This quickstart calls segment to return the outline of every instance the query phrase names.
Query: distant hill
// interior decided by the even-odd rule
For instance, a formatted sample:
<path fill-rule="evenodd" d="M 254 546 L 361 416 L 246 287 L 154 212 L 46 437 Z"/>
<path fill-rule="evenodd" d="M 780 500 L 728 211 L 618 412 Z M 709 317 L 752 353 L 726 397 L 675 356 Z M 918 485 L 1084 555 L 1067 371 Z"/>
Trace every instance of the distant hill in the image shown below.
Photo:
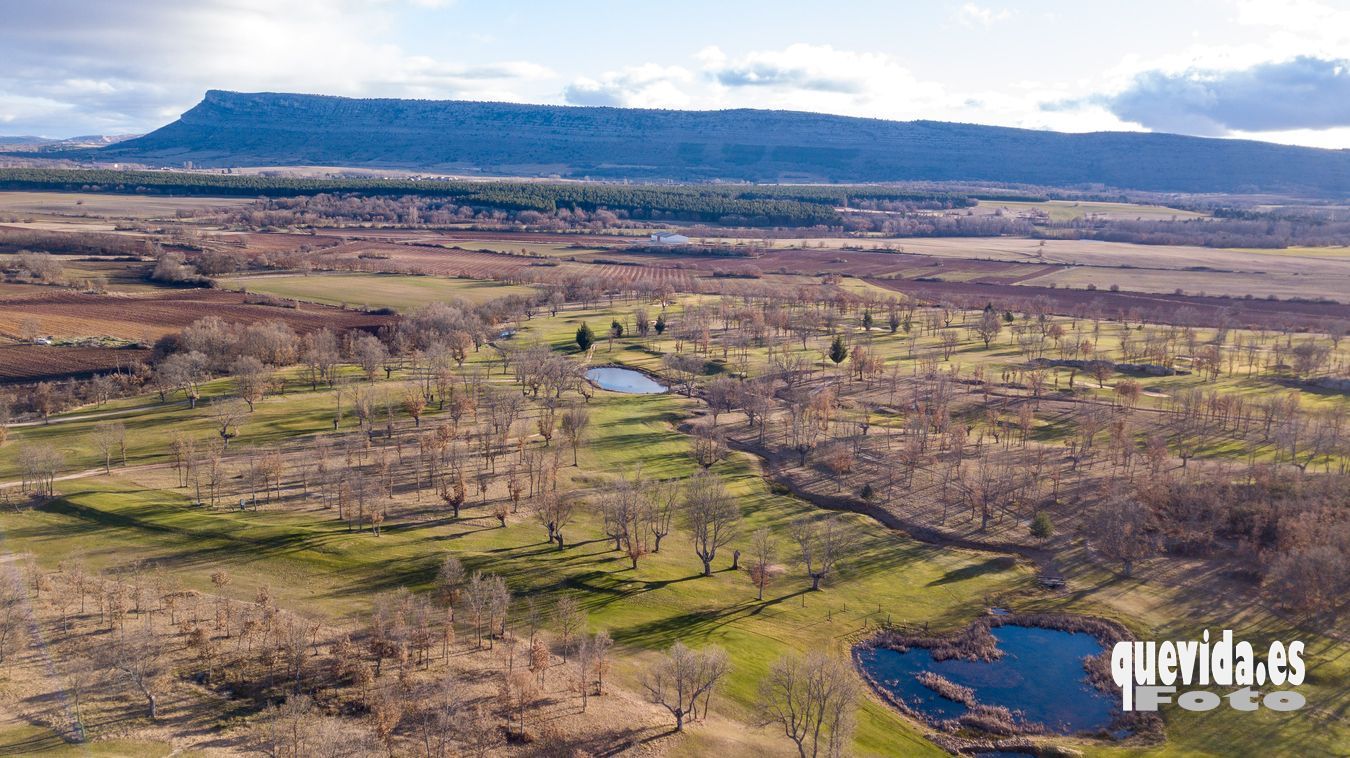
<path fill-rule="evenodd" d="M 31 151 L 39 151 L 48 152 L 92 148 L 111 145 L 140 135 L 87 135 L 68 138 L 49 138 L 27 135 L 0 136 L 0 150 Z"/>
<path fill-rule="evenodd" d="M 189 160 L 202 167 L 281 165 L 361 166 L 496 174 L 635 179 L 866 182 L 914 180 L 1006 182 L 1053 186 L 1100 185 L 1130 189 L 1189 192 L 1285 192 L 1336 197 L 1350 196 L 1350 153 L 1248 141 L 1209 139 L 1164 134 L 1115 132 L 1074 134 L 927 121 L 899 122 L 798 112 L 753 110 L 687 111 L 526 105 L 482 102 L 361 99 L 278 93 L 246 94 L 213 90 L 177 121 L 144 136 L 96 150 L 99 159 L 173 166 Z"/>

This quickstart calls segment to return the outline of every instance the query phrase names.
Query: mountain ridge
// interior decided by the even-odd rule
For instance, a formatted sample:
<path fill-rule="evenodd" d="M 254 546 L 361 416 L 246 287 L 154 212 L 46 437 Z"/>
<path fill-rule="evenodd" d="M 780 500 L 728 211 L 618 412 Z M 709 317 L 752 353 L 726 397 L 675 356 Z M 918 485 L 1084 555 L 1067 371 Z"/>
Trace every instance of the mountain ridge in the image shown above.
<path fill-rule="evenodd" d="M 615 179 L 860 182 L 911 181 L 976 181 L 1061 186 L 1101 185 L 1123 189 L 1187 192 L 1274 192 L 1350 197 L 1350 151 L 1139 132 L 1066 133 L 924 120 L 903 122 L 802 112 L 746 109 L 694 111 L 439 100 L 364 99 L 287 93 L 241 93 L 209 89 L 203 100 L 174 122 L 148 134 L 91 151 L 101 159 L 169 165 L 190 161 L 199 166 L 326 165 Z"/>

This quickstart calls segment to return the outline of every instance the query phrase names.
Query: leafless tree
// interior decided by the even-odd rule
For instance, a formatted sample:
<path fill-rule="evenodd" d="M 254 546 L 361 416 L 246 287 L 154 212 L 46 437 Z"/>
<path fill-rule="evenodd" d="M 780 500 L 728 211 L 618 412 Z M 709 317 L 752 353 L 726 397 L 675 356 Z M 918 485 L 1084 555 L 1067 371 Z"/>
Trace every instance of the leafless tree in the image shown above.
<path fill-rule="evenodd" d="M 804 656 L 789 654 L 775 662 L 760 684 L 758 712 L 761 725 L 776 725 L 796 746 L 801 758 L 835 757 L 845 755 L 851 739 L 857 702 L 861 693 L 858 678 L 845 661 L 823 652 L 814 652 Z"/>
<path fill-rule="evenodd" d="M 798 544 L 800 557 L 807 574 L 812 579 L 812 591 L 820 590 L 820 584 L 829 577 L 838 563 L 858 541 L 857 532 L 845 518 L 837 514 L 821 517 L 803 516 L 793 521 L 790 527 L 792 537 Z"/>
<path fill-rule="evenodd" d="M 574 461 L 573 466 L 578 465 L 578 450 L 587 435 L 590 424 L 590 417 L 589 412 L 584 406 L 572 406 L 564 412 L 561 422 L 561 429 L 569 444 L 572 449 Z"/>
<path fill-rule="evenodd" d="M 576 501 L 573 497 L 560 494 L 554 491 L 539 491 L 532 500 L 532 509 L 537 521 L 547 529 L 549 541 L 557 543 L 559 551 L 566 547 L 562 531 L 571 521 L 575 513 Z"/>
<path fill-rule="evenodd" d="M 1157 548 L 1157 540 L 1152 531 L 1151 520 L 1147 509 L 1137 498 L 1118 493 L 1111 496 L 1088 515 L 1084 523 L 1092 549 L 1107 559 L 1120 562 L 1124 576 L 1131 577 L 1135 563 L 1154 554 Z"/>
<path fill-rule="evenodd" d="M 774 562 L 777 556 L 777 545 L 768 529 L 760 529 L 752 534 L 749 553 L 748 573 L 757 590 L 757 600 L 762 602 L 765 588 L 778 572 L 778 568 Z"/>
<path fill-rule="evenodd" d="M 975 332 L 983 342 L 986 349 L 988 349 L 992 341 L 997 338 L 1002 329 L 1002 320 L 997 312 L 992 308 L 986 308 L 974 328 Z"/>
<path fill-rule="evenodd" d="M 224 400 L 211 403 L 211 416 L 213 425 L 224 446 L 228 446 L 230 440 L 238 436 L 238 426 L 246 415 L 243 405 L 233 400 Z"/>
<path fill-rule="evenodd" d="M 235 382 L 237 396 L 247 404 L 250 412 L 254 410 L 256 403 L 263 398 L 273 384 L 272 371 L 256 358 L 252 356 L 241 356 L 232 363 L 230 370 Z"/>
<path fill-rule="evenodd" d="M 110 473 L 111 460 L 115 452 L 122 451 L 125 466 L 126 429 L 120 421 L 104 421 L 96 424 L 92 436 L 96 447 L 103 460 L 105 473 Z"/>
<path fill-rule="evenodd" d="M 651 701 L 667 709 L 676 720 L 676 731 L 682 731 L 687 718 L 697 717 L 699 700 L 706 700 L 730 669 L 726 652 L 714 646 L 696 652 L 677 640 L 656 664 L 649 668 L 643 678 L 642 683 Z"/>
<path fill-rule="evenodd" d="M 28 622 L 28 599 L 24 578 L 13 564 L 0 565 L 0 664 L 9 664 L 13 656 L 21 647 L 26 637 L 26 629 Z"/>
<path fill-rule="evenodd" d="M 147 714 L 152 721 L 159 717 L 159 700 L 168 670 L 168 663 L 162 639 L 155 633 L 138 633 L 128 634 L 122 629 L 113 634 L 101 651 L 102 666 L 109 675 L 140 694 L 146 700 Z"/>
<path fill-rule="evenodd" d="M 650 531 L 653 542 L 652 553 L 659 553 L 662 539 L 670 534 L 673 516 L 677 509 L 683 492 L 677 481 L 669 480 L 648 485 L 646 494 L 648 505 L 646 512 L 647 527 Z"/>
<path fill-rule="evenodd" d="M 711 576 L 711 566 L 718 549 L 734 541 L 740 516 L 740 509 L 728 494 L 720 478 L 703 469 L 686 482 L 683 504 L 684 523 L 690 534 L 696 553 L 702 562 L 704 576 Z"/>
<path fill-rule="evenodd" d="M 551 615 L 554 627 L 559 637 L 561 654 L 565 660 L 577 637 L 583 631 L 586 621 L 586 616 L 580 605 L 574 597 L 564 595 L 556 601 Z"/>

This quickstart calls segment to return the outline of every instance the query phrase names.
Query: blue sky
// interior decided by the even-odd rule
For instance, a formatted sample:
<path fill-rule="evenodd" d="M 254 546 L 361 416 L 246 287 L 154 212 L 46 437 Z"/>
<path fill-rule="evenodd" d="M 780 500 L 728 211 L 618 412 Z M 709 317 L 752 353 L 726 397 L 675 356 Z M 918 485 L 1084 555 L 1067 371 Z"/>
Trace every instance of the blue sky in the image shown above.
<path fill-rule="evenodd" d="M 1350 0 L 1187 0 L 1119 2 L 1000 2 L 996 0 L 750 2 L 695 0 L 663 4 L 626 0 L 560 2 L 461 0 L 147 0 L 117 4 L 99 0 L 4 0 L 0 39 L 0 134 L 58 136 L 144 132 L 171 121 L 210 88 L 397 97 L 490 99 L 540 103 L 675 108 L 783 108 L 897 119 L 924 118 L 1075 131 L 1107 129 L 1152 130 L 1350 148 Z"/>

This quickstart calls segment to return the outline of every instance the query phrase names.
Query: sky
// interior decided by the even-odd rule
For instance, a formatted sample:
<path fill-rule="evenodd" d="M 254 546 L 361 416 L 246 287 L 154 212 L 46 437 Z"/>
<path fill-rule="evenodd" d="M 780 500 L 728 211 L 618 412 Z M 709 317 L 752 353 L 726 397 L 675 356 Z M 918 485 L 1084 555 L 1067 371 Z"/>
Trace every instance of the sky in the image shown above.
<path fill-rule="evenodd" d="M 902 120 L 929 119 L 1068 131 L 1145 130 L 1350 149 L 1350 0 L 1100 0 L 1093 2 L 970 0 L 685 0 L 659 3 L 634 0 L 167 0 L 0 0 L 0 134 L 50 136 L 143 133 L 171 122 L 210 89 L 685 109 L 774 108 Z"/>

